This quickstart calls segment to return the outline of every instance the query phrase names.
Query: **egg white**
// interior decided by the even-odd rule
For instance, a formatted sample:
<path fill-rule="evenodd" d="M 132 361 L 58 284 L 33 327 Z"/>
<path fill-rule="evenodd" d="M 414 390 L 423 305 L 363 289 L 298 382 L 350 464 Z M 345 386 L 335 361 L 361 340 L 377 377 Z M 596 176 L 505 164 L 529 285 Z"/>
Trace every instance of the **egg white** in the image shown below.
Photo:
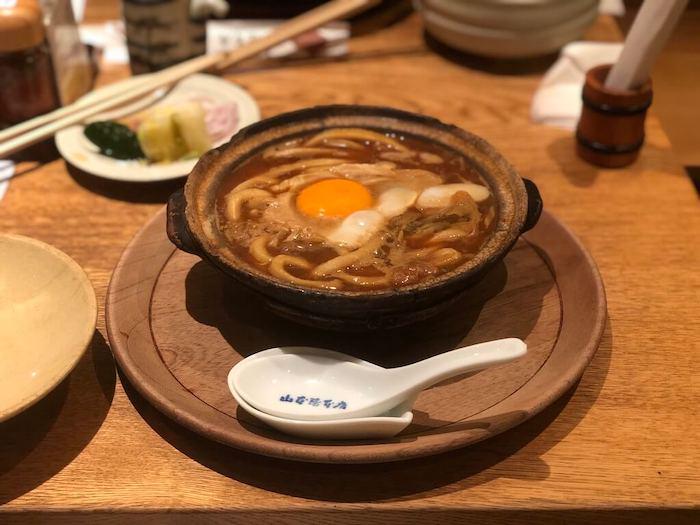
<path fill-rule="evenodd" d="M 441 184 L 442 178 L 436 174 L 422 169 L 395 169 L 395 164 L 388 162 L 374 164 L 346 163 L 305 173 L 300 184 L 288 184 L 288 190 L 281 193 L 263 211 L 263 220 L 281 223 L 293 230 L 306 229 L 336 246 L 352 249 L 360 247 L 384 227 L 391 218 L 401 215 L 413 206 L 422 209 L 448 205 L 452 195 L 459 191 L 467 191 L 478 203 L 489 196 L 488 188 L 473 183 Z M 372 207 L 356 211 L 341 219 L 329 217 L 310 217 L 300 212 L 296 207 L 296 197 L 301 190 L 318 181 L 331 178 L 344 178 L 358 182 L 364 186 L 376 197 Z"/>

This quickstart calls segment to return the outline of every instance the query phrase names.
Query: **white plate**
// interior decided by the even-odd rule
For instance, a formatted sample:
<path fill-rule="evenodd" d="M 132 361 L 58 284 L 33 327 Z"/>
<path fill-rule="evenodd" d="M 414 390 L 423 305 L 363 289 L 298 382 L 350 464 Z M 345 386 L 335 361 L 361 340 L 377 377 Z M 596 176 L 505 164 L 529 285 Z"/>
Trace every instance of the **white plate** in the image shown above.
<path fill-rule="evenodd" d="M 65 160 L 82 171 L 101 177 L 114 180 L 134 182 L 152 182 L 173 179 L 188 175 L 198 160 L 193 159 L 161 164 L 147 164 L 142 161 L 113 159 L 100 154 L 98 148 L 83 135 L 84 125 L 77 125 L 65 129 L 56 134 L 55 139 L 57 148 Z M 238 115 L 238 124 L 232 135 L 240 129 L 260 120 L 260 112 L 257 104 L 250 94 L 238 86 L 216 76 L 196 74 L 181 81 L 165 96 L 157 101 L 154 105 L 169 104 L 199 96 L 216 99 L 217 102 L 236 102 Z M 90 120 L 104 120 L 121 118 L 136 111 L 143 109 L 144 104 L 140 101 L 129 106 L 101 115 Z M 215 143 L 215 147 L 229 141 L 229 136 Z"/>
<path fill-rule="evenodd" d="M 7 419 L 27 408 L 43 397 L 61 382 L 76 365 L 87 348 L 93 336 L 97 314 L 95 293 L 89 280 L 82 268 L 68 256 L 54 247 L 33 239 L 16 235 L 0 235 L 0 421 Z"/>

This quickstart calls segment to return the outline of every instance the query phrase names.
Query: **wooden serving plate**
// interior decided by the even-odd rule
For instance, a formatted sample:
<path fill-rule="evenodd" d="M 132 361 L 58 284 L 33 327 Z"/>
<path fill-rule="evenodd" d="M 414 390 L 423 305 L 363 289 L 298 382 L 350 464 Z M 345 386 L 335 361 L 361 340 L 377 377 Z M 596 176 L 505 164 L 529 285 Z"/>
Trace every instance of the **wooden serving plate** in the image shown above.
<path fill-rule="evenodd" d="M 114 272 L 107 297 L 106 314 L 109 338 L 114 355 L 127 378 L 154 406 L 184 426 L 221 443 L 268 456 L 314 462 L 363 463 L 393 461 L 441 453 L 491 437 L 525 421 L 554 401 L 575 383 L 594 354 L 603 332 L 607 312 L 603 284 L 592 258 L 569 230 L 545 211 L 535 229 L 526 234 L 500 264 L 463 298 L 435 319 L 399 329 L 360 334 L 321 331 L 292 323 L 267 312 L 259 298 L 204 261 L 175 249 L 165 235 L 165 210 L 156 215 L 129 244 Z M 520 337 L 528 342 L 528 355 L 519 361 L 444 382 L 423 392 L 414 407 L 414 422 L 394 439 L 371 441 L 307 441 L 278 433 L 241 411 L 227 389 L 226 377 L 231 367 L 243 357 L 264 349 L 282 345 L 309 345 L 339 350 L 388 367 L 406 364 L 463 345 L 504 337 Z"/>

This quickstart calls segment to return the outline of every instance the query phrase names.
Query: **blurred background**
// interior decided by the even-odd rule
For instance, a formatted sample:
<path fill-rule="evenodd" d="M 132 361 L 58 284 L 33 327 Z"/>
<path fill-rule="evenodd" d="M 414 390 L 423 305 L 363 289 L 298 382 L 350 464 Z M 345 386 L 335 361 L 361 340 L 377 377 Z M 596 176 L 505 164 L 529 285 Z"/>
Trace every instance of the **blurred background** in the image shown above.
<path fill-rule="evenodd" d="M 46 27 L 46 37 L 55 75 L 54 92 L 39 93 L 34 105 L 18 106 L 24 92 L 12 92 L 10 82 L 0 93 L 20 113 L 1 116 L 0 126 L 12 124 L 72 101 L 90 89 L 89 68 L 74 21 L 79 24 L 79 36 L 90 52 L 93 72 L 101 71 L 101 84 L 123 77 L 127 64 L 133 74 L 158 70 L 198 55 L 230 49 L 272 30 L 278 20 L 294 16 L 324 2 L 320 0 L 8 0 L 2 7 L 40 5 Z M 347 22 L 336 23 L 266 53 L 266 59 L 342 58 L 348 51 L 348 36 L 369 33 L 390 25 L 419 10 L 421 20 L 411 27 L 421 31 L 421 22 L 429 46 L 464 65 L 498 73 L 515 74 L 542 73 L 553 64 L 563 46 L 583 36 L 596 38 L 594 25 L 599 13 L 612 18 L 624 34 L 628 31 L 641 5 L 642 0 L 530 0 L 526 2 L 477 0 L 383 0 L 377 6 Z M 678 159 L 686 168 L 700 193 L 700 113 L 696 86 L 700 73 L 700 0 L 689 0 L 688 7 L 654 67 L 654 110 L 660 118 Z M 0 51 L 11 51 L 0 64 L 2 74 L 40 74 L 28 67 L 45 59 L 47 50 L 28 41 L 32 54 L 3 47 Z M 555 90 L 541 95 L 543 105 L 551 103 Z M 597 49 L 595 53 L 618 53 L 613 44 L 606 50 Z M 28 84 L 47 85 L 27 76 Z"/>
<path fill-rule="evenodd" d="M 656 64 L 653 72 L 655 102 L 654 107 L 671 141 L 674 152 L 693 178 L 696 186 L 700 190 L 700 107 L 697 84 L 700 80 L 700 0 L 690 0 L 688 7 L 675 31 Z M 297 0 L 293 2 L 274 0 L 228 0 L 230 8 L 227 18 L 279 18 L 291 16 L 320 3 L 320 0 Z M 77 4 L 85 2 L 83 17 L 85 24 L 121 19 L 122 4 L 116 0 L 77 0 Z M 392 18 L 403 15 L 413 7 L 409 0 L 387 0 L 382 7 L 384 23 L 390 22 Z M 643 0 L 624 0 L 624 15 L 615 17 L 623 33 L 628 30 Z"/>

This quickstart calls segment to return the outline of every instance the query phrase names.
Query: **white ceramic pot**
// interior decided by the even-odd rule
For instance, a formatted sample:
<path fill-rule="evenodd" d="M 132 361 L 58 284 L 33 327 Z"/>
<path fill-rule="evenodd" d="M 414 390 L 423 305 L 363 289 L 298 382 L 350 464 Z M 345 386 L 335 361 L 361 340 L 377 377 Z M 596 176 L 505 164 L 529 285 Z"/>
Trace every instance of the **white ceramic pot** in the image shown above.
<path fill-rule="evenodd" d="M 484 28 L 520 30 L 539 30 L 559 26 L 571 20 L 580 18 L 593 11 L 598 9 L 599 0 L 559 0 L 508 2 L 503 2 L 483 0 L 422 0 L 423 9 L 443 16 L 453 21 Z"/>
<path fill-rule="evenodd" d="M 422 3 L 421 10 L 426 30 L 438 41 L 461 51 L 494 58 L 525 58 L 543 55 L 555 52 L 564 45 L 580 37 L 597 18 L 597 2 L 577 15 L 557 24 L 527 29 L 497 28 L 468 23 L 442 14 L 431 7 L 433 0 Z M 507 6 L 498 8 L 503 10 Z"/>

